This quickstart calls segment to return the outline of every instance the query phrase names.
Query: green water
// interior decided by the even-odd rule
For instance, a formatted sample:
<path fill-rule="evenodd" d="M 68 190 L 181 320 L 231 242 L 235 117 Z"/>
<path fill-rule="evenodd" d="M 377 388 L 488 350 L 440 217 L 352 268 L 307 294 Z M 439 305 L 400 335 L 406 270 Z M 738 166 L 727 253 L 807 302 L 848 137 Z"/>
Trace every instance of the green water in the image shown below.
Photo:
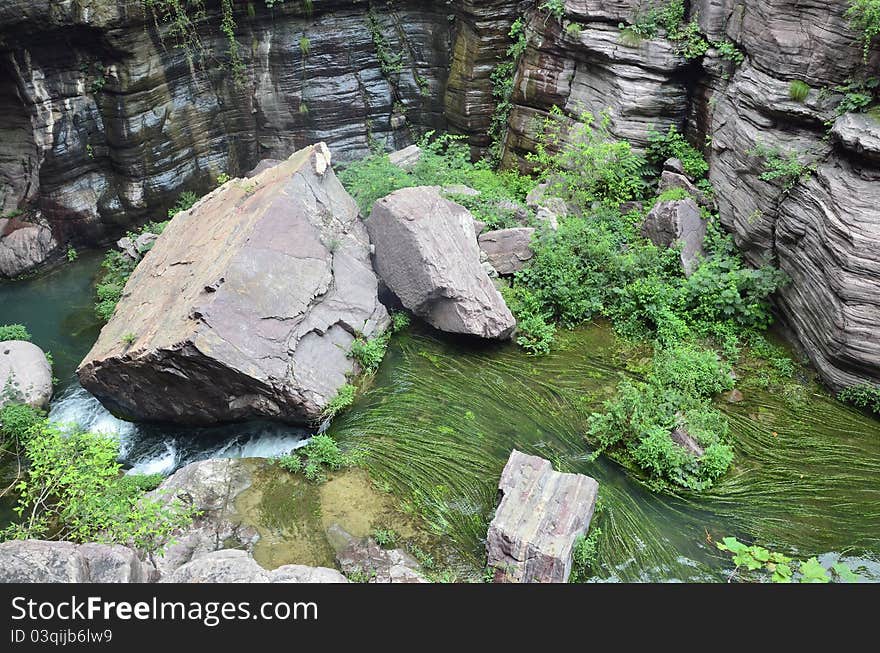
<path fill-rule="evenodd" d="M 599 480 L 604 510 L 594 523 L 602 529 L 597 578 L 615 580 L 725 580 L 732 566 L 706 539 L 734 535 L 805 556 L 820 555 L 828 562 L 842 554 L 868 578 L 880 581 L 880 422 L 809 390 L 800 402 L 747 389 L 744 404 L 722 407 L 730 413 L 737 453 L 736 468 L 707 495 L 655 495 L 607 457 L 589 462 L 590 449 L 583 438 L 588 414 L 613 392 L 621 373 L 615 355 L 615 342 L 607 326 L 595 325 L 560 336 L 560 345 L 549 357 L 531 358 L 511 344 L 472 343 L 441 337 L 420 326 L 394 339 L 386 361 L 352 410 L 334 422 L 330 433 L 345 444 L 365 448 L 371 477 L 401 500 L 408 511 L 427 520 L 460 572 L 477 577 L 484 563 L 483 540 L 495 499 L 497 480 L 512 448 L 549 458 L 559 470 L 587 473 Z M 92 313 L 94 285 L 101 256 L 84 253 L 77 262 L 31 280 L 0 284 L 0 323 L 23 322 L 41 347 L 53 353 L 59 390 L 75 385 L 73 370 L 94 342 L 100 327 Z M 182 435 L 138 429 L 130 438 L 178 440 Z M 259 429 L 256 424 L 234 428 L 235 438 Z M 231 436 L 223 430 L 210 436 L 214 439 Z M 6 509 L 0 501 L 0 523 Z M 194 432 L 195 440 L 209 439 Z"/>
<path fill-rule="evenodd" d="M 351 412 L 336 422 L 330 433 L 342 442 L 367 449 L 370 474 L 393 488 L 454 547 L 462 570 L 477 575 L 481 569 L 486 528 L 492 510 L 498 478 L 512 448 L 549 458 L 559 470 L 583 472 L 599 480 L 604 511 L 595 523 L 603 529 L 597 577 L 622 580 L 722 580 L 730 570 L 729 559 L 708 542 L 731 534 L 805 556 L 843 554 L 868 577 L 877 576 L 880 550 L 880 423 L 821 395 L 805 393 L 807 401 L 798 405 L 765 393 L 746 392 L 747 402 L 729 408 L 737 455 L 736 468 L 708 494 L 672 496 L 653 494 L 607 457 L 589 462 L 590 449 L 583 438 L 587 417 L 613 390 L 622 373 L 614 367 L 614 340 L 607 326 L 595 325 L 560 337 L 560 347 L 547 357 L 527 357 L 513 345 L 474 346 L 419 332 L 397 338 L 372 385 Z"/>

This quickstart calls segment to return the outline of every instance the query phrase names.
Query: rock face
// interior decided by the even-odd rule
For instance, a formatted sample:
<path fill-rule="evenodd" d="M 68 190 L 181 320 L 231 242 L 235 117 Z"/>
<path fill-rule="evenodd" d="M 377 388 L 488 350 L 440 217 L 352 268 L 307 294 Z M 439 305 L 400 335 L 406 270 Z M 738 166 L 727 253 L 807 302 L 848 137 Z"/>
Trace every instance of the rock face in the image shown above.
<path fill-rule="evenodd" d="M 348 583 L 347 579 L 338 571 L 325 568 L 315 568 L 296 565 L 287 565 L 271 571 L 265 570 L 244 551 L 231 549 L 218 551 L 204 555 L 180 567 L 168 576 L 162 578 L 161 583 Z"/>
<path fill-rule="evenodd" d="M 140 559 L 134 550 L 120 545 L 86 544 L 78 545 L 68 542 L 54 542 L 34 540 L 17 540 L 0 543 L 0 583 L 152 583 L 160 576 L 152 565 Z"/>
<path fill-rule="evenodd" d="M 51 259 L 58 249 L 59 245 L 54 236 L 50 227 L 43 224 L 26 222 L 13 218 L 0 218 L 0 277 L 16 277 L 36 269 Z"/>
<path fill-rule="evenodd" d="M 23 341 L 0 341 L 0 407 L 13 403 L 22 403 L 37 408 L 47 408 L 53 392 L 52 370 L 44 351 L 32 343 Z"/>
<path fill-rule="evenodd" d="M 407 308 L 436 328 L 445 332 L 501 339 L 509 338 L 515 326 L 515 321 L 500 294 L 480 265 L 480 254 L 471 214 L 463 207 L 442 197 L 435 187 L 418 187 L 399 190 L 376 202 L 370 217 L 366 222 L 375 250 L 374 265 L 381 279 Z"/>
<path fill-rule="evenodd" d="M 425 583 L 430 582 L 419 573 L 419 564 L 411 555 L 400 549 L 385 550 L 370 538 L 354 538 L 337 524 L 328 528 L 328 537 L 336 553 L 336 560 L 342 570 L 349 576 L 356 575 L 371 583 Z"/>
<path fill-rule="evenodd" d="M 263 417 L 302 423 L 315 421 L 355 368 L 348 353 L 358 331 L 369 337 L 385 329 L 390 319 L 377 297 L 377 279 L 371 268 L 368 237 L 355 204 L 331 171 L 329 150 L 322 144 L 296 152 L 288 161 L 249 180 L 233 180 L 175 217 L 132 275 L 112 318 L 77 371 L 82 385 L 116 413 L 141 420 L 204 424 Z"/>
<path fill-rule="evenodd" d="M 648 213 L 642 226 L 642 234 L 658 246 L 665 247 L 681 245 L 681 260 L 684 271 L 689 275 L 696 269 L 700 259 L 704 254 L 703 245 L 708 224 L 703 220 L 699 206 L 691 199 L 660 202 Z"/>
<path fill-rule="evenodd" d="M 478 238 L 480 249 L 488 256 L 488 261 L 500 275 L 510 275 L 524 268 L 527 262 L 534 257 L 534 252 L 530 246 L 536 229 L 523 227 L 506 229 L 483 233 Z"/>
<path fill-rule="evenodd" d="M 571 572 L 573 547 L 577 538 L 587 533 L 594 512 L 599 484 L 592 478 L 583 475 L 554 472 L 549 461 L 514 450 L 503 471 L 499 486 L 500 502 L 489 528 L 486 545 L 489 566 L 495 569 L 495 582 L 522 582 L 566 583 Z"/>

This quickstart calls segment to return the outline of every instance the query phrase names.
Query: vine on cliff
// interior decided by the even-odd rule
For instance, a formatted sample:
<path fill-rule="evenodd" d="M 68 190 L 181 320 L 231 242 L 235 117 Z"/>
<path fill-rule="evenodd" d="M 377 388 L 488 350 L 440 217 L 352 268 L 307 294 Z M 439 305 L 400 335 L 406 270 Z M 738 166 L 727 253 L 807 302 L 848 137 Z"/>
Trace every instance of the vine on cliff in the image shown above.
<path fill-rule="evenodd" d="M 506 59 L 497 66 L 490 77 L 493 87 L 493 96 L 496 102 L 496 106 L 488 132 L 491 140 L 490 155 L 490 161 L 495 165 L 499 164 L 502 157 L 504 137 L 507 131 L 508 121 L 513 106 L 511 101 L 514 89 L 515 74 L 521 57 L 527 48 L 528 41 L 523 18 L 519 18 L 512 25 L 508 35 L 513 41 L 506 52 Z"/>
<path fill-rule="evenodd" d="M 845 15 L 849 21 L 852 28 L 860 33 L 863 47 L 863 59 L 867 63 L 873 42 L 880 33 L 880 0 L 849 0 L 849 7 Z"/>

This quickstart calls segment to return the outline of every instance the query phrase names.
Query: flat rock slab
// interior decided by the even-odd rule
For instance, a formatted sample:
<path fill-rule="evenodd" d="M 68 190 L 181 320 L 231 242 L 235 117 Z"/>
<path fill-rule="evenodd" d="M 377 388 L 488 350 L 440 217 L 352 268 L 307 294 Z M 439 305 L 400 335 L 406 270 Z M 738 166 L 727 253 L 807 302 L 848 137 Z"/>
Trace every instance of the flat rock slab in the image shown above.
<path fill-rule="evenodd" d="M 408 309 L 439 330 L 452 333 L 499 339 L 509 338 L 515 327 L 515 320 L 500 294 L 481 265 L 480 252 L 475 232 L 473 215 L 463 207 L 444 198 L 436 187 L 403 188 L 376 202 L 366 224 L 375 249 L 374 266 L 381 279 Z"/>
<path fill-rule="evenodd" d="M 0 408 L 10 403 L 22 403 L 37 408 L 46 408 L 51 398 L 53 389 L 52 378 L 52 369 L 44 352 L 34 344 L 24 341 L 0 341 Z"/>
<path fill-rule="evenodd" d="M 13 540 L 0 544 L 0 583 L 148 583 L 156 581 L 160 573 L 151 564 L 141 559 L 136 551 L 125 546 L 88 543 L 80 545 L 74 543 L 36 540 Z"/>
<path fill-rule="evenodd" d="M 271 571 L 263 568 L 245 551 L 230 549 L 213 552 L 199 557 L 177 569 L 159 582 L 166 583 L 344 583 L 350 582 L 339 571 L 327 568 L 317 568 L 298 565 L 287 565 Z"/>
<path fill-rule="evenodd" d="M 77 370 L 81 384 L 113 412 L 128 419 L 196 425 L 265 418 L 297 423 L 314 423 L 357 367 L 348 354 L 358 332 L 369 338 L 385 330 L 390 320 L 378 297 L 378 281 L 371 265 L 369 239 L 356 205 L 333 174 L 326 145 L 319 144 L 297 152 L 286 161 L 247 180 L 232 180 L 174 218 L 130 277 L 116 311 Z"/>
<path fill-rule="evenodd" d="M 571 571 L 573 547 L 578 537 L 587 533 L 595 509 L 598 487 L 597 481 L 585 475 L 555 472 L 549 461 L 514 450 L 503 471 L 499 485 L 500 502 L 488 530 L 487 541 L 488 566 L 495 569 L 494 582 L 532 583 L 567 583 Z"/>

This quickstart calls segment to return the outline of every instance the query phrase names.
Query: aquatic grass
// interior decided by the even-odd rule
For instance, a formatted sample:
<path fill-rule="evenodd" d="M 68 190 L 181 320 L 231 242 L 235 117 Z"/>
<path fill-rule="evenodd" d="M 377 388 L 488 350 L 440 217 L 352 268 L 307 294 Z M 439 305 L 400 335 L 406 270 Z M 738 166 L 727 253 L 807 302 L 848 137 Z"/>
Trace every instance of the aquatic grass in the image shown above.
<path fill-rule="evenodd" d="M 331 428 L 331 435 L 343 444 L 364 450 L 363 464 L 375 480 L 388 488 L 448 546 L 456 569 L 464 578 L 479 579 L 485 564 L 484 539 L 495 503 L 498 478 L 512 448 L 550 459 L 559 470 L 585 473 L 599 480 L 605 505 L 601 523 L 602 535 L 593 568 L 597 580 L 648 581 L 670 580 L 723 581 L 729 572 L 729 558 L 718 552 L 713 542 L 727 535 L 752 540 L 784 552 L 810 556 L 833 551 L 862 557 L 880 574 L 880 529 L 880 491 L 875 482 L 880 470 L 880 425 L 867 416 L 827 398 L 811 388 L 804 390 L 808 405 L 793 408 L 781 396 L 750 389 L 745 403 L 733 407 L 721 401 L 718 406 L 728 415 L 737 456 L 731 472 L 703 496 L 684 490 L 654 494 L 626 468 L 604 456 L 590 462 L 591 446 L 583 440 L 589 415 L 628 373 L 620 372 L 619 349 L 607 324 L 561 333 L 557 348 L 545 357 L 530 357 L 511 344 L 476 347 L 466 342 L 442 338 L 418 324 L 391 343 L 387 359 L 370 388 Z"/>

